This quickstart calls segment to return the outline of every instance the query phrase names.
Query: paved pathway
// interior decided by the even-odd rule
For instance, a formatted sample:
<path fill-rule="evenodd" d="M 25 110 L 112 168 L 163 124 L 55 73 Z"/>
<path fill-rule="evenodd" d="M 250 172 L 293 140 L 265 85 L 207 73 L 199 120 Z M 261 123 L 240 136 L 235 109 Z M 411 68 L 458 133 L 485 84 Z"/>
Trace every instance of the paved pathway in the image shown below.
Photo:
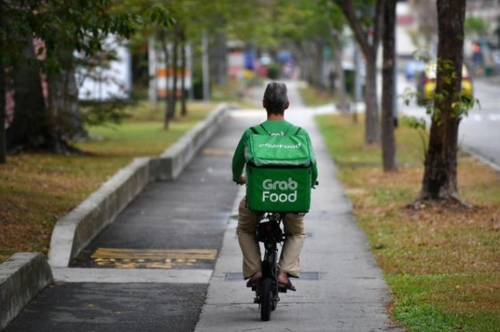
<path fill-rule="evenodd" d="M 375 331 L 398 330 L 392 326 L 386 312 L 386 304 L 389 299 L 387 287 L 377 266 L 370 252 L 364 235 L 358 228 L 342 186 L 336 178 L 336 170 L 313 118 L 314 112 L 305 108 L 300 99 L 293 83 L 288 83 L 291 107 L 285 114 L 288 120 L 307 129 L 311 137 L 318 162 L 320 185 L 313 192 L 311 212 L 306 216 L 306 229 L 308 236 L 301 257 L 303 274 L 310 280 L 294 280 L 298 291 L 283 294 L 277 309 L 272 313 L 271 322 L 260 322 L 258 305 L 254 304 L 252 293 L 244 287 L 243 281 L 227 281 L 228 277 L 241 271 L 241 255 L 235 235 L 236 219 L 231 218 L 210 284 L 207 297 L 196 332 L 249 331 L 295 331 L 299 332 L 356 331 Z M 243 187 L 233 205 L 233 215 L 237 215 L 237 204 L 244 194 Z M 252 118 L 248 118 L 249 124 L 258 123 L 263 117 L 257 114 Z M 231 116 L 248 116 L 244 111 Z"/>

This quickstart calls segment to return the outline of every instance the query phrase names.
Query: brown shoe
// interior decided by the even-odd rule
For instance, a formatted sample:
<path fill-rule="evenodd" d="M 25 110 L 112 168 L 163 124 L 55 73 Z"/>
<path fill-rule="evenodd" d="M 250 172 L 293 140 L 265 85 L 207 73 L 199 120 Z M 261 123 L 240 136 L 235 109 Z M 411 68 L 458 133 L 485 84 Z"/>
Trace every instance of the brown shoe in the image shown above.
<path fill-rule="evenodd" d="M 289 279 L 289 275 L 286 273 L 281 273 L 281 271 L 278 275 L 277 279 L 278 281 L 278 286 L 281 288 L 288 289 L 286 290 L 296 291 L 296 289 Z"/>
<path fill-rule="evenodd" d="M 296 289 L 294 285 L 292 284 L 290 280 L 289 280 L 285 283 L 278 283 L 278 286 L 281 288 L 283 288 L 287 290 L 296 291 Z"/>
<path fill-rule="evenodd" d="M 247 282 L 246 286 L 248 287 L 252 287 L 254 284 L 258 283 L 262 276 L 262 272 L 260 271 L 258 271 L 252 275 Z"/>

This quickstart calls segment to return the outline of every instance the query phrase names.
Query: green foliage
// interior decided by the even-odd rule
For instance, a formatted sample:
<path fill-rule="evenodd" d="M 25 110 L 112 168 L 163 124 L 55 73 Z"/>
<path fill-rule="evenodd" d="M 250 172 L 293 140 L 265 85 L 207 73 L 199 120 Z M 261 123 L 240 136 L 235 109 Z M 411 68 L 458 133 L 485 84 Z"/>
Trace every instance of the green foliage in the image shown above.
<path fill-rule="evenodd" d="M 251 43 L 257 47 L 272 49 L 288 43 L 299 43 L 316 38 L 323 38 L 328 35 L 329 24 L 342 26 L 337 22 L 343 22 L 339 11 L 335 7 L 327 5 L 326 1 L 294 0 L 280 0 L 255 3 L 255 2 L 239 0 L 233 3 L 225 14 L 228 34 L 245 42 Z"/>
<path fill-rule="evenodd" d="M 440 103 L 446 100 L 451 102 L 451 111 L 453 112 L 452 116 L 457 117 L 467 116 L 469 112 L 474 106 L 476 102 L 479 104 L 478 100 L 460 96 L 462 91 L 452 91 L 457 80 L 461 80 L 461 75 L 459 76 L 454 63 L 450 60 L 438 59 L 437 64 L 437 72 L 438 80 L 441 78 L 444 83 L 443 89 L 441 92 L 437 91 L 434 95 L 434 103 Z M 434 119 L 438 119 L 440 110 L 434 107 L 430 110 L 428 106 L 428 114 L 432 114 Z"/>
<path fill-rule="evenodd" d="M 84 108 L 81 113 L 82 117 L 82 121 L 87 125 L 94 126 L 108 124 L 108 123 L 115 124 L 120 124 L 125 119 L 130 117 L 130 114 L 126 111 L 125 107 L 129 104 L 120 100 L 103 103 L 104 102 L 89 102 L 84 105 L 88 106 Z"/>
<path fill-rule="evenodd" d="M 354 10 L 356 17 L 359 21 L 360 25 L 363 29 L 367 29 L 371 28 L 374 24 L 375 11 L 375 7 L 378 0 L 360 0 L 350 1 L 350 4 L 346 4 L 346 1 L 342 0 L 330 0 L 331 3 L 335 5 L 335 7 L 340 8 L 344 7 L 345 8 L 351 6 Z"/>
<path fill-rule="evenodd" d="M 279 78 L 281 70 L 281 66 L 277 63 L 274 63 L 268 66 L 268 78 L 272 80 L 275 80 Z"/>
<path fill-rule="evenodd" d="M 422 144 L 423 160 L 427 157 L 428 146 L 428 142 L 427 123 L 425 118 L 410 116 L 404 116 L 402 119 L 402 124 L 408 127 L 417 131 L 419 135 L 420 140 Z"/>
<path fill-rule="evenodd" d="M 160 6 L 154 6 L 142 12 L 120 11 L 113 8 L 115 1 L 109 0 L 71 0 L 25 1 L 3 1 L 2 19 L 6 22 L 0 28 L 0 39 L 3 43 L 0 61 L 14 66 L 25 60 L 22 56 L 23 41 L 33 37 L 42 39 L 45 45 L 45 49 L 37 51 L 40 53 L 45 52 L 47 59 L 43 61 L 37 61 L 41 68 L 47 72 L 60 70 L 61 50 L 72 49 L 91 55 L 100 50 L 102 46 L 100 36 L 110 34 L 116 34 L 129 38 L 145 21 L 141 14 L 147 15 L 154 22 L 160 25 L 169 26 L 172 21 L 166 9 Z"/>
<path fill-rule="evenodd" d="M 345 24 L 344 16 L 342 12 L 338 6 L 334 5 L 331 0 L 320 0 L 318 3 L 319 9 L 329 18 L 330 24 L 332 28 L 338 31 L 342 31 Z"/>
<path fill-rule="evenodd" d="M 403 124 L 413 129 L 415 129 L 425 131 L 427 128 L 426 120 L 424 118 L 420 118 L 411 116 L 404 116 L 402 119 Z"/>
<path fill-rule="evenodd" d="M 474 34 L 478 36 L 479 37 L 484 36 L 487 34 L 488 30 L 490 27 L 490 23 L 487 21 L 481 18 L 473 16 L 469 16 L 465 18 L 464 27 L 466 34 Z"/>

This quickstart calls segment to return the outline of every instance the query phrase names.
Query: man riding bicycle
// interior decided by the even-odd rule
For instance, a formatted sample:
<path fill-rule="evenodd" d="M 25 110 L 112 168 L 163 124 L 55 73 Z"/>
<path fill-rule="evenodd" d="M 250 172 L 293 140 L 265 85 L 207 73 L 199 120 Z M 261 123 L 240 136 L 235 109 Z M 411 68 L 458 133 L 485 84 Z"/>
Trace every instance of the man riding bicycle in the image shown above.
<path fill-rule="evenodd" d="M 284 220 L 284 228 L 286 236 L 278 266 L 279 270 L 277 280 L 280 286 L 290 290 L 296 290 L 288 277 L 300 277 L 300 254 L 306 235 L 303 221 L 305 213 L 286 213 Z M 249 279 L 248 284 L 250 286 L 262 277 L 260 248 L 255 236 L 258 219 L 258 213 L 248 209 L 246 196 L 239 204 L 239 213 L 237 231 L 238 240 L 243 254 L 243 275 L 245 279 Z M 284 119 L 284 112 L 289 106 L 286 84 L 274 82 L 267 85 L 263 99 L 263 105 L 267 113 L 267 120 L 259 125 L 270 136 L 284 136 L 294 125 Z M 248 128 L 243 134 L 233 155 L 232 166 L 233 181 L 241 185 L 246 183 L 246 176 L 242 175 L 246 163 L 245 151 L 249 136 L 254 128 Z M 313 157 L 312 164 L 312 184 L 315 185 L 318 174 L 316 162 Z M 307 131 L 299 127 L 295 135 L 305 135 L 309 139 Z"/>

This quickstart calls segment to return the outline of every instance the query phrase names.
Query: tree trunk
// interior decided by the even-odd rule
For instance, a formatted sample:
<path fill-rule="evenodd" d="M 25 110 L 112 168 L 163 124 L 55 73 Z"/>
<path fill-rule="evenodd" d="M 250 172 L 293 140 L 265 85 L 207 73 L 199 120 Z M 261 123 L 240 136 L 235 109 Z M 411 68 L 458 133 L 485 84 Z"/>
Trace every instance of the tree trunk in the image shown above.
<path fill-rule="evenodd" d="M 25 62 L 17 68 L 13 70 L 13 86 L 15 93 L 14 97 L 15 105 L 13 121 L 7 130 L 7 150 L 40 149 L 52 149 L 54 142 L 51 131 L 49 118 L 46 109 L 45 100 L 43 95 L 40 75 L 38 67 L 32 62 Z M 32 39 L 26 41 L 24 58 L 32 61 L 36 59 Z"/>
<path fill-rule="evenodd" d="M 61 61 L 62 71 L 58 73 L 49 76 L 49 108 L 52 113 L 55 124 L 55 130 L 57 135 L 62 139 L 76 139 L 86 137 L 87 133 L 82 124 L 78 98 L 78 89 L 75 77 L 75 73 L 73 57 L 73 51 L 70 49 L 61 51 Z"/>
<path fill-rule="evenodd" d="M 324 84 L 322 75 L 323 73 L 324 54 L 323 50 L 324 46 L 324 41 L 322 40 L 315 40 L 316 57 L 313 75 L 314 76 L 316 80 L 315 85 L 316 91 L 321 92 L 324 88 Z"/>
<path fill-rule="evenodd" d="M 0 164 L 6 163 L 6 132 L 5 128 L 6 110 L 6 102 L 5 98 L 6 94 L 6 76 L 4 63 L 2 58 L 0 58 Z M 4 21 L 3 12 L 3 1 L 0 1 L 0 30 L 3 30 Z M 3 42 L 0 38 L 0 43 L 4 44 Z"/>
<path fill-rule="evenodd" d="M 215 47 L 212 48 L 212 58 L 217 60 L 212 62 L 212 76 L 215 84 L 223 86 L 227 83 L 227 40 L 225 32 L 217 32 L 215 36 Z"/>
<path fill-rule="evenodd" d="M 383 11 L 385 0 L 377 0 L 374 7 L 373 24 L 372 29 L 365 31 L 357 15 L 357 11 L 354 5 L 353 1 L 345 1 L 337 0 L 336 2 L 343 12 L 366 59 L 366 68 L 365 97 L 366 111 L 365 134 L 365 144 L 375 144 L 379 142 L 380 138 L 378 118 L 377 85 L 377 77 L 376 64 L 380 33 L 383 26 Z M 372 7 L 368 6 L 364 9 L 371 9 Z"/>
<path fill-rule="evenodd" d="M 438 51 L 437 74 L 435 106 L 439 113 L 434 115 L 431 124 L 429 146 L 425 161 L 425 169 L 420 200 L 437 200 L 441 199 L 452 200 L 457 200 L 464 203 L 458 194 L 457 177 L 457 170 L 458 130 L 461 117 L 453 110 L 453 103 L 460 102 L 461 78 L 463 58 L 464 25 L 466 0 L 437 0 L 439 38 Z"/>
<path fill-rule="evenodd" d="M 369 145 L 376 144 L 380 142 L 380 135 L 378 113 L 377 88 L 376 56 L 373 58 L 369 57 L 366 62 L 365 96 L 366 111 L 365 124 L 365 143 Z"/>
<path fill-rule="evenodd" d="M 346 114 L 347 112 L 345 83 L 345 79 L 344 72 L 342 65 L 343 53 L 342 46 L 342 42 L 339 31 L 330 28 L 333 40 L 333 44 L 335 48 L 334 53 L 336 73 L 336 81 L 338 82 L 338 86 L 336 90 L 336 94 L 338 98 L 338 107 L 341 114 Z"/>
<path fill-rule="evenodd" d="M 185 79 L 187 71 L 186 64 L 186 40 L 185 31 L 183 28 L 180 33 L 181 47 L 181 66 L 182 70 L 181 83 L 181 116 L 187 116 L 186 100 L 187 96 L 186 92 L 186 88 Z"/>
<path fill-rule="evenodd" d="M 313 41 L 307 41 L 305 42 L 297 43 L 298 48 L 300 52 L 301 56 L 300 66 L 301 70 L 301 76 L 305 78 L 306 82 L 315 88 L 318 86 L 318 68 L 317 66 L 319 61 L 318 59 L 317 44 Z"/>
<path fill-rule="evenodd" d="M 6 102 L 5 98 L 6 92 L 6 75 L 4 66 L 0 58 L 0 164 L 6 163 L 6 132 L 5 128 L 6 110 Z M 0 19 L 1 21 L 1 16 Z"/>
<path fill-rule="evenodd" d="M 162 29 L 159 34 L 159 38 L 161 43 L 164 59 L 165 68 L 166 74 L 166 104 L 165 111 L 164 124 L 164 128 L 166 131 L 169 127 L 169 123 L 170 119 L 169 114 L 169 98 L 168 94 L 169 88 L 168 84 L 169 80 L 168 76 L 169 68 L 169 54 L 165 31 Z"/>
<path fill-rule="evenodd" d="M 394 93 L 395 47 L 395 27 L 396 5 L 396 0 L 386 0 L 385 6 L 384 17 L 383 50 L 383 81 L 382 104 L 382 142 L 383 168 L 385 172 L 393 171 L 397 170 L 395 137 L 394 132 L 394 97 Z"/>
<path fill-rule="evenodd" d="M 171 68 L 172 76 L 172 88 L 170 92 L 170 95 L 168 99 L 168 108 L 167 115 L 169 118 L 169 122 L 175 118 L 175 113 L 177 101 L 177 97 L 178 65 L 178 52 L 179 40 L 178 35 L 176 32 L 174 36 L 172 55 L 173 59 Z"/>

